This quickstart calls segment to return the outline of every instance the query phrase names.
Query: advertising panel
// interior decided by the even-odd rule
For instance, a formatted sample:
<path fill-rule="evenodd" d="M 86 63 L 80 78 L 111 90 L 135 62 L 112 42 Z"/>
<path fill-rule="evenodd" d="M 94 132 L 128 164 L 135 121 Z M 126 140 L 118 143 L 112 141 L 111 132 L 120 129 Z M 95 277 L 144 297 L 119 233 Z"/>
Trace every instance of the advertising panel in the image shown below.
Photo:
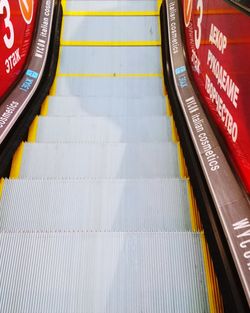
<path fill-rule="evenodd" d="M 0 52 L 1 50 L 0 59 L 0 101 L 11 86 L 14 83 L 24 67 L 30 48 L 35 27 L 37 7 L 38 7 L 38 0 L 0 0 Z"/>
<path fill-rule="evenodd" d="M 210 114 L 214 123 L 225 140 L 228 152 L 243 183 L 247 191 L 250 192 L 250 138 L 249 134 L 250 114 L 250 108 L 249 104 L 250 96 L 249 78 L 250 66 L 250 17 L 244 12 L 236 8 L 225 1 L 221 0 L 182 0 L 188 63 L 189 62 L 196 87 L 202 96 L 203 102 Z"/>

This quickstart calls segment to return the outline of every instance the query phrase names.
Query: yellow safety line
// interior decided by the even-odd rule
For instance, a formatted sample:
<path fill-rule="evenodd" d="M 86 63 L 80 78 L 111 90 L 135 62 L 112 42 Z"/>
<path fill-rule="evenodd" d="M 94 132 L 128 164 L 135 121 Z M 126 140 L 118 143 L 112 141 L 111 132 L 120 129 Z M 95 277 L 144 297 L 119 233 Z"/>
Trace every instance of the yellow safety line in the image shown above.
<path fill-rule="evenodd" d="M 17 149 L 13 157 L 12 162 L 10 174 L 10 178 L 12 178 L 14 179 L 19 177 L 20 173 L 21 165 L 22 161 L 22 157 L 24 148 L 24 142 L 22 142 Z"/>
<path fill-rule="evenodd" d="M 186 166 L 185 161 L 181 147 L 180 142 L 178 142 L 177 145 L 178 160 L 180 172 L 180 177 L 183 178 L 187 178 L 188 176 L 187 170 Z"/>
<path fill-rule="evenodd" d="M 171 117 L 173 115 L 172 110 L 168 96 L 165 97 L 166 105 L 166 112 L 168 117 Z"/>
<path fill-rule="evenodd" d="M 1 178 L 0 181 L 0 200 L 1 198 L 4 185 L 4 178 Z"/>
<path fill-rule="evenodd" d="M 223 313 L 224 311 L 222 298 L 221 297 L 218 283 L 211 258 L 205 237 L 204 232 L 201 232 L 201 241 L 203 256 L 205 273 L 206 277 L 208 295 L 208 299 L 210 308 L 210 313 Z"/>
<path fill-rule="evenodd" d="M 188 198 L 190 211 L 192 230 L 195 232 L 199 232 L 203 230 L 203 227 L 201 221 L 199 212 L 197 206 L 196 200 L 194 196 L 193 190 L 191 184 L 189 177 L 187 180 L 187 188 Z"/>
<path fill-rule="evenodd" d="M 62 46 L 159 46 L 161 45 L 160 41 L 116 41 L 72 41 L 62 40 L 61 43 Z"/>
<path fill-rule="evenodd" d="M 173 116 L 170 116 L 171 129 L 172 133 L 172 139 L 174 143 L 178 143 L 179 141 L 179 137 L 176 127 L 175 122 Z"/>
<path fill-rule="evenodd" d="M 121 73 L 60 73 L 59 72 L 58 77 L 95 77 L 99 78 L 104 77 L 120 78 L 124 78 L 129 77 L 127 78 L 142 77 L 162 77 L 162 74 L 160 73 L 136 73 L 132 74 L 128 73 L 129 74 L 123 73 L 125 74 Z"/>
<path fill-rule="evenodd" d="M 159 12 L 162 2 L 162 0 L 157 0 L 157 8 Z"/>
<path fill-rule="evenodd" d="M 49 96 L 47 96 L 43 103 L 41 107 L 40 115 L 45 116 L 48 114 L 49 98 Z"/>
<path fill-rule="evenodd" d="M 39 119 L 39 116 L 36 116 L 31 124 L 29 128 L 28 137 L 28 142 L 33 143 L 36 141 L 37 132 Z"/>
<path fill-rule="evenodd" d="M 102 11 L 104 12 L 96 11 L 64 11 L 64 16 L 157 16 L 159 15 L 158 11 L 116 11 Z"/>

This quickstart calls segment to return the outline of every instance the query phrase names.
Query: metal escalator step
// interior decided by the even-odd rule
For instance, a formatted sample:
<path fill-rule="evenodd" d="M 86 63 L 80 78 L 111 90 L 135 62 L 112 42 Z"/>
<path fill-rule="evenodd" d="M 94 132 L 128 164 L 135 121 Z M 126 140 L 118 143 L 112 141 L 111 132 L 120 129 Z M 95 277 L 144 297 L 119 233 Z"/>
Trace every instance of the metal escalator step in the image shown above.
<path fill-rule="evenodd" d="M 108 74 L 112 75 L 119 74 L 145 74 L 149 73 L 154 74 L 161 73 L 161 66 L 159 58 L 160 52 L 160 47 L 155 46 L 143 47 L 92 47 L 66 46 L 61 48 L 60 69 L 60 73 L 65 74 L 76 74 L 80 73 L 85 74 L 98 74 L 96 75 Z"/>
<path fill-rule="evenodd" d="M 119 42 L 123 43 L 130 42 L 138 43 L 148 41 L 148 42 L 160 40 L 160 35 L 158 29 L 158 16 L 125 16 L 121 17 L 113 16 L 64 16 L 64 29 L 62 37 L 62 45 L 65 41 L 78 42 L 84 42 L 91 43 L 102 42 L 106 43 Z"/>
<path fill-rule="evenodd" d="M 191 231 L 188 199 L 185 181 L 178 179 L 149 179 L 121 180 L 117 179 L 89 180 L 85 179 L 73 180 L 24 180 L 5 180 L 3 192 L 0 204 L 0 231 L 25 230 L 42 231 L 63 230 L 112 231 Z"/>
<path fill-rule="evenodd" d="M 102 0 L 100 6 L 100 1 L 93 0 L 77 1 L 68 1 L 66 3 L 66 11 L 81 12 L 108 12 L 151 12 L 157 10 L 157 1 L 153 0 L 135 0 L 131 1 L 119 0 Z"/>
<path fill-rule="evenodd" d="M 115 144 L 71 143 L 50 144 L 50 143 L 25 144 L 20 172 L 20 177 L 49 178 L 75 177 L 96 178 L 135 178 L 178 177 L 179 175 L 176 146 L 175 144 L 168 142 L 166 143 L 119 143 Z"/>
<path fill-rule="evenodd" d="M 166 117 L 161 116 L 159 117 L 96 117 L 39 117 L 36 138 L 36 142 L 150 142 L 154 141 L 158 142 L 165 141 L 171 141 L 171 129 L 169 119 Z"/>
<path fill-rule="evenodd" d="M 91 116 L 95 115 L 108 116 L 141 116 L 166 115 L 166 104 L 165 99 L 163 96 L 135 98 L 109 97 L 78 97 L 50 96 L 48 99 L 48 116 Z"/>
<path fill-rule="evenodd" d="M 124 233 L 66 232 L 62 231 L 58 233 L 0 233 L 0 243 L 1 247 L 0 262 L 1 283 L 0 294 L 0 306 L 2 312 L 29 313 L 39 312 L 48 313 L 56 312 L 65 313 L 126 313 L 130 312 L 137 313 L 145 312 L 154 313 L 209 313 L 204 270 L 202 260 L 200 234 L 196 233 Z"/>
<path fill-rule="evenodd" d="M 162 96 L 162 78 L 160 77 L 102 77 L 60 77 L 60 75 L 57 79 L 56 91 L 56 95 L 72 96 L 93 97 L 133 97 L 137 98 L 143 96 L 143 97 Z"/>

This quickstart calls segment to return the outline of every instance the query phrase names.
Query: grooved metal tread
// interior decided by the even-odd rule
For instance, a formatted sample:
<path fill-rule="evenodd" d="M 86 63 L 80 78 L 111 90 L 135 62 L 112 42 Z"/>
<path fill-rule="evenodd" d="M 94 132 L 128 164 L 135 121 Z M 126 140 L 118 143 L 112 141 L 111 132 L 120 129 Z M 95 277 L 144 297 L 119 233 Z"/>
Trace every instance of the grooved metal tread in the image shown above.
<path fill-rule="evenodd" d="M 143 95 L 143 97 L 162 96 L 162 77 L 94 77 L 65 77 L 57 76 L 56 95 L 72 96 L 93 97 L 129 97 L 129 98 L 133 97 L 137 98 Z"/>
<path fill-rule="evenodd" d="M 140 12 L 157 11 L 157 0 L 135 0 L 131 1 L 125 0 L 93 0 L 75 1 L 67 0 L 66 5 L 66 11 L 73 11 L 77 12 L 81 11 L 86 12 Z M 101 6 L 100 4 L 101 1 Z"/>
<path fill-rule="evenodd" d="M 51 116 L 143 116 L 166 115 L 166 104 L 164 96 L 146 97 L 133 98 L 115 97 L 82 97 L 48 96 L 48 115 Z"/>
<path fill-rule="evenodd" d="M 76 229 L 94 231 L 191 231 L 186 185 L 186 181 L 178 179 L 145 179 L 123 180 L 116 179 L 90 180 L 84 179 L 74 180 L 24 180 L 5 180 L 0 206 L 0 230 L 31 230 L 35 231 L 52 230 L 72 230 Z"/>
<path fill-rule="evenodd" d="M 161 73 L 161 66 L 159 58 L 160 52 L 160 46 L 151 46 L 147 47 L 143 46 L 129 47 L 112 47 L 108 46 L 102 47 L 98 47 L 88 46 L 84 47 L 74 46 L 65 46 L 61 48 L 60 69 L 60 73 L 67 74 L 67 73 L 72 74 L 82 73 L 93 74 L 134 74 Z"/>
<path fill-rule="evenodd" d="M 15 233 L 0 233 L 1 252 L 0 257 L 0 302 L 2 312 L 29 313 L 39 312 L 46 313 L 126 313 L 130 312 L 137 313 L 145 312 L 154 313 L 209 313 L 201 248 L 200 234 L 196 233 L 95 233 L 77 232 L 32 233 L 19 232 Z"/>
<path fill-rule="evenodd" d="M 36 135 L 36 141 L 39 142 L 153 142 L 151 141 L 159 142 L 164 141 L 166 142 L 171 140 L 171 126 L 168 117 L 160 116 L 158 117 L 39 117 Z"/>
<path fill-rule="evenodd" d="M 153 178 L 178 177 L 179 173 L 177 157 L 176 145 L 167 141 L 166 143 L 121 143 L 113 144 L 75 143 L 39 143 L 33 144 L 25 143 L 24 147 L 21 167 L 20 172 L 20 177 L 46 178 L 60 178 L 64 177 L 73 178 L 79 177 L 86 178 Z"/>
<path fill-rule="evenodd" d="M 64 30 L 62 38 L 62 43 L 65 41 L 76 41 L 99 42 L 124 42 L 153 41 L 160 40 L 160 35 L 158 29 L 158 16 L 125 16 L 121 17 L 113 16 L 64 16 Z"/>

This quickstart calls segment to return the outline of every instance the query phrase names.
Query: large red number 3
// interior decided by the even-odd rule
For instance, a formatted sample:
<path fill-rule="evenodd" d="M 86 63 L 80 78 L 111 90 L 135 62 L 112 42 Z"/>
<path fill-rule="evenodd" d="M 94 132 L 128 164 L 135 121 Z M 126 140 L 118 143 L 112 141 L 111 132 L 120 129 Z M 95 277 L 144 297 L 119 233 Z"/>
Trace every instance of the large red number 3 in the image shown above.
<path fill-rule="evenodd" d="M 4 22 L 6 30 L 8 30 L 5 34 L 3 38 L 6 46 L 9 49 L 11 49 L 14 43 L 14 30 L 13 25 L 10 19 L 10 8 L 8 0 L 0 0 L 0 15 L 3 14 L 4 14 L 4 8 L 6 12 L 6 18 L 5 16 Z"/>

